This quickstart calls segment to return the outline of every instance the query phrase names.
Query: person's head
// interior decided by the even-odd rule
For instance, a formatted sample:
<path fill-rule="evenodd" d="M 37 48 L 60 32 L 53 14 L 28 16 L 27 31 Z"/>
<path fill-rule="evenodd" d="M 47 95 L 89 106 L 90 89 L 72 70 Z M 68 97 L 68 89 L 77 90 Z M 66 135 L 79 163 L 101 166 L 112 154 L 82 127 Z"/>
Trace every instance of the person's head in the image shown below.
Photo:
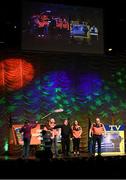
<path fill-rule="evenodd" d="M 30 123 L 29 120 L 25 120 L 24 124 L 27 125 Z"/>
<path fill-rule="evenodd" d="M 54 118 L 50 118 L 49 121 L 49 125 L 55 124 L 55 119 Z"/>
<path fill-rule="evenodd" d="M 97 125 L 98 124 L 99 126 L 100 122 L 100 118 L 97 117 L 95 121 Z"/>
<path fill-rule="evenodd" d="M 74 122 L 74 125 L 79 125 L 78 121 L 76 119 Z"/>
<path fill-rule="evenodd" d="M 63 124 L 67 126 L 68 124 L 69 126 L 69 122 L 68 119 L 64 119 L 64 120 Z"/>
<path fill-rule="evenodd" d="M 54 118 L 50 118 L 49 122 L 51 123 L 55 123 L 55 119 Z"/>

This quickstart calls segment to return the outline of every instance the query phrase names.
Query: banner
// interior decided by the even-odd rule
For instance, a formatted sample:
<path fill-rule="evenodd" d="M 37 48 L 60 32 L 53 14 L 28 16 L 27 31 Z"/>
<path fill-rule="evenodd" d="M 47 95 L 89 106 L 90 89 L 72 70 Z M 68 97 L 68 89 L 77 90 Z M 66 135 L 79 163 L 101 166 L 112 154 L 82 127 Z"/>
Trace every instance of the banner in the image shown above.
<path fill-rule="evenodd" d="M 125 154 L 125 145 L 124 130 L 124 125 L 105 125 L 106 132 L 106 136 L 103 136 L 102 141 L 101 147 L 102 155 L 121 155 Z M 96 153 L 97 151 L 97 144 L 96 146 Z"/>

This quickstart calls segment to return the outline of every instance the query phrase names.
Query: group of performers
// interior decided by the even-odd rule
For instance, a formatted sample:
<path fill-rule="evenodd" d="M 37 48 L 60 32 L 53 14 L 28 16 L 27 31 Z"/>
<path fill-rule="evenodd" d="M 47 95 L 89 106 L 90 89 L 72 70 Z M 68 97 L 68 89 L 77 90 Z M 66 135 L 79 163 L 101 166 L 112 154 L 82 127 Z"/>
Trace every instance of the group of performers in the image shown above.
<path fill-rule="evenodd" d="M 63 156 L 69 156 L 70 148 L 70 141 L 72 138 L 73 142 L 73 147 L 74 155 L 80 155 L 80 141 L 82 133 L 82 128 L 79 124 L 78 121 L 74 121 L 73 125 L 71 127 L 68 120 L 69 119 L 64 119 L 63 124 L 59 125 L 57 125 L 55 119 L 53 118 L 51 118 L 45 127 L 44 127 L 42 132 L 46 133 L 44 134 L 46 135 L 49 131 L 50 133 L 50 140 L 51 138 L 50 148 L 54 147 L 53 148 L 54 150 L 54 154 L 57 158 L 58 154 L 57 145 L 57 138 L 59 135 L 59 127 L 61 130 L 61 138 L 62 152 Z M 48 137 L 43 136 L 43 140 L 45 143 L 45 149 L 46 147 L 46 141 L 48 141 Z"/>
<path fill-rule="evenodd" d="M 52 148 L 53 150 L 53 155 L 56 157 L 58 157 L 59 153 L 58 152 L 58 142 L 59 132 L 61 136 L 62 156 L 65 157 L 66 157 L 70 155 L 70 143 L 72 139 L 73 147 L 73 152 L 74 156 L 80 156 L 80 142 L 82 135 L 82 128 L 77 120 L 74 121 L 72 125 L 71 126 L 68 119 L 64 119 L 63 123 L 61 124 L 57 124 L 54 118 L 50 118 L 47 123 L 43 126 L 41 133 L 42 139 L 42 143 L 44 143 L 44 149 L 47 153 L 48 152 L 52 153 Z M 98 155 L 101 155 L 101 140 L 103 135 L 105 135 L 105 128 L 103 124 L 101 123 L 99 118 L 96 118 L 96 119 L 95 123 L 92 124 L 89 133 L 89 137 L 92 137 L 93 142 L 92 151 L 92 156 L 94 156 L 95 155 L 96 143 L 98 143 Z M 32 128 L 36 127 L 38 122 L 32 124 L 31 125 L 29 121 L 26 121 L 24 125 L 20 130 L 21 133 L 23 133 L 23 139 L 24 143 L 23 150 L 23 157 L 26 159 L 28 159 L 29 155 L 29 151 L 31 135 L 31 128 Z M 60 133 L 59 131 L 60 128 Z"/>

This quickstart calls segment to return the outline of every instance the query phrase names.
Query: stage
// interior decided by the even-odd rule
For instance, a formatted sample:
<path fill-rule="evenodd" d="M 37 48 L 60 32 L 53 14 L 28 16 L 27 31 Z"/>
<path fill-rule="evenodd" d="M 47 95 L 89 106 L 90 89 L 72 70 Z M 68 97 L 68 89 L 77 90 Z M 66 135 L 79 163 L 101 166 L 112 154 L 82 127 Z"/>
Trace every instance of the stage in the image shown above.
<path fill-rule="evenodd" d="M 69 157 L 65 157 L 63 158 L 60 154 L 58 158 L 53 157 L 52 159 L 48 159 L 41 157 L 42 158 L 37 158 L 34 156 L 30 156 L 28 160 L 25 160 L 20 157 L 5 156 L 1 156 L 0 159 L 0 164 L 1 170 L 0 177 L 3 178 L 50 178 L 48 179 L 57 178 L 55 179 L 60 178 L 58 179 L 65 178 L 92 178 L 90 179 L 99 178 L 126 178 L 125 169 L 124 163 L 125 165 L 126 163 L 126 154 L 121 156 L 115 155 L 117 156 L 103 156 L 99 157 L 99 156 L 92 157 L 87 153 L 81 153 L 79 157 L 74 157 L 72 153 Z"/>
<path fill-rule="evenodd" d="M 69 154 L 69 156 L 63 157 L 62 154 L 59 154 L 56 158 L 53 154 L 52 160 L 59 159 L 57 160 L 66 159 L 76 159 L 74 158 L 83 159 L 87 159 L 91 158 L 91 154 L 82 152 L 82 153 L 79 154 L 81 155 L 75 155 L 72 153 Z M 13 156 L 15 155 L 11 156 L 7 155 L 2 155 L 1 157 L 0 155 L 0 160 L 16 160 L 20 159 L 24 160 L 23 159 L 21 155 L 19 156 Z M 112 158 L 116 157 L 114 158 L 119 157 L 126 157 L 126 153 L 124 154 L 118 155 L 120 154 L 116 154 L 112 153 L 114 154 L 102 154 L 101 157 L 103 158 L 105 158 L 114 157 Z M 28 159 L 29 160 L 36 160 L 41 158 L 37 158 L 35 154 L 34 155 L 30 155 Z M 98 157 L 97 154 L 96 154 L 94 158 L 97 158 Z M 40 151 L 39 151 L 37 152 L 42 152 Z"/>

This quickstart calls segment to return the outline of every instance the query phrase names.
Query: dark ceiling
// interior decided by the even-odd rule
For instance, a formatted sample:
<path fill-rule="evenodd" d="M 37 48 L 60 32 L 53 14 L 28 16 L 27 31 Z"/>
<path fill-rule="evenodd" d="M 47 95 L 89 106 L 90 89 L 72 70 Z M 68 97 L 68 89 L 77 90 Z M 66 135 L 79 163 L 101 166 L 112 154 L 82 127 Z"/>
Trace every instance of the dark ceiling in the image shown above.
<path fill-rule="evenodd" d="M 126 50 L 126 18 L 125 1 L 123 0 L 116 1 L 106 0 L 79 0 L 75 1 L 67 0 L 47 0 L 41 1 L 43 0 L 38 0 L 39 2 L 60 3 L 72 5 L 86 6 L 97 7 L 103 8 L 104 16 L 104 42 L 105 50 L 106 52 L 109 47 L 113 48 L 113 52 L 117 52 L 120 53 Z M 0 4 L 0 48 L 4 49 L 7 48 L 13 48 L 20 49 L 21 31 L 21 0 L 17 0 L 15 3 L 15 1 L 11 1 L 7 2 L 7 1 L 2 2 L 1 0 Z"/>

